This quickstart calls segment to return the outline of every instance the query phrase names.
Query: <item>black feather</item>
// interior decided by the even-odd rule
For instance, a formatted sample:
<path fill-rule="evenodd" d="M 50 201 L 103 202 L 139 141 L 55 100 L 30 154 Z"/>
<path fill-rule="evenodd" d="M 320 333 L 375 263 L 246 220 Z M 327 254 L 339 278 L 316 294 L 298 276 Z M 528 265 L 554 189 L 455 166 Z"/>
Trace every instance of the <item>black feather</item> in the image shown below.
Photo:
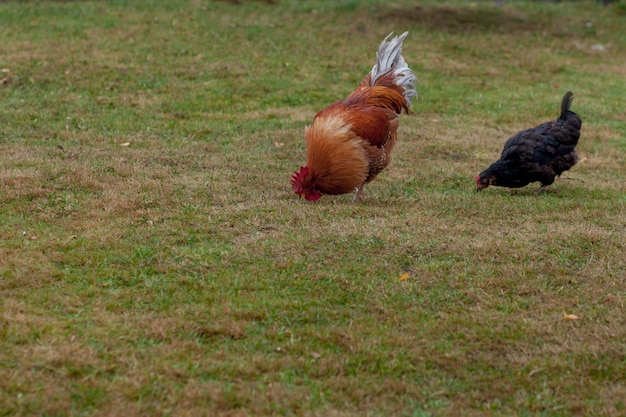
<path fill-rule="evenodd" d="M 556 177 L 576 164 L 578 158 L 575 151 L 580 135 L 581 119 L 570 109 L 573 98 L 572 92 L 567 92 L 563 98 L 561 105 L 561 113 L 558 119 L 540 125 L 536 127 L 518 132 L 505 143 L 501 158 L 480 174 L 477 183 L 479 189 L 491 185 L 515 188 L 522 187 L 530 183 L 538 181 L 544 186 L 551 185 Z"/>
<path fill-rule="evenodd" d="M 562 101 L 561 108 L 561 114 L 559 118 L 559 119 L 564 120 L 566 119 L 568 110 L 569 110 L 573 101 L 573 93 L 569 90 L 564 96 Z"/>

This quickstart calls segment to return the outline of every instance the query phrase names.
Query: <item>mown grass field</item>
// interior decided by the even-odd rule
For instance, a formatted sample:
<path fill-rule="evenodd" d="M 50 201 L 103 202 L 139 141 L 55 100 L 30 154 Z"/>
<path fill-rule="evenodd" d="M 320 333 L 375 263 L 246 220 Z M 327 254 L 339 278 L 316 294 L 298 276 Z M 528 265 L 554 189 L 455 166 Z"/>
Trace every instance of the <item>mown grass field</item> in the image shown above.
<path fill-rule="evenodd" d="M 592 1 L 552 3 L 541 2 L 389 1 L 141 1 L 0 2 L 0 415 L 5 416 L 555 416 L 626 415 L 626 113 L 626 24 L 623 3 L 604 8 Z M 351 195 L 326 197 L 313 204 L 297 198 L 289 184 L 290 174 L 305 162 L 304 128 L 318 110 L 350 93 L 373 65 L 376 48 L 387 33 L 407 30 L 404 55 L 419 77 L 419 98 L 409 115 L 401 116 L 398 143 L 390 167 L 366 188 L 364 202 L 354 202 Z M 473 176 L 498 158 L 503 142 L 517 131 L 557 117 L 562 96 L 569 89 L 575 93 L 573 108 L 584 121 L 578 163 L 543 194 L 534 196 L 538 183 L 519 190 L 492 188 L 476 194 Z"/>

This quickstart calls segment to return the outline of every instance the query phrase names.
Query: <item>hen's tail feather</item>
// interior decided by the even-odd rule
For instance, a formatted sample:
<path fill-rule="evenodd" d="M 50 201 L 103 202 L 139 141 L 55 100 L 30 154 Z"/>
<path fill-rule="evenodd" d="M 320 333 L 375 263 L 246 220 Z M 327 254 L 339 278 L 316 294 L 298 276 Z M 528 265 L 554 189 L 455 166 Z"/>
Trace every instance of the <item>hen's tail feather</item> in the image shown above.
<path fill-rule="evenodd" d="M 561 105 L 561 112 L 560 119 L 565 120 L 566 116 L 566 114 L 570 109 L 571 105 L 573 101 L 573 94 L 570 90 L 564 96 Z"/>
<path fill-rule="evenodd" d="M 415 89 L 415 85 L 418 79 L 408 65 L 401 54 L 402 50 L 402 43 L 409 33 L 405 31 L 402 35 L 395 37 L 389 41 L 387 40 L 393 35 L 392 31 L 381 43 L 377 52 L 377 61 L 370 73 L 370 85 L 373 86 L 377 85 L 377 81 L 383 76 L 392 73 L 394 77 L 394 84 L 403 88 L 403 95 L 409 107 L 412 99 L 417 97 L 418 95 Z"/>

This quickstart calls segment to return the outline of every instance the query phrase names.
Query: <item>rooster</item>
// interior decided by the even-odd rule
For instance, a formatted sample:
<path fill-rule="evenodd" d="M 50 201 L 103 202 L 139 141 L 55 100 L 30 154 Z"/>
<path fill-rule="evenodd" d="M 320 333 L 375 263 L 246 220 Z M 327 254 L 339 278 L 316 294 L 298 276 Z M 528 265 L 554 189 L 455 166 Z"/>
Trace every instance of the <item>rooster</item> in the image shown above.
<path fill-rule="evenodd" d="M 500 159 L 476 176 L 476 186 L 479 191 L 492 185 L 513 188 L 523 187 L 532 182 L 540 181 L 541 186 L 535 193 L 540 194 L 546 187 L 554 182 L 555 177 L 574 166 L 578 160 L 575 148 L 579 140 L 582 121 L 570 108 L 573 100 L 573 92 L 567 92 L 561 102 L 561 114 L 557 120 L 544 123 L 536 127 L 518 132 L 505 143 Z"/>
<path fill-rule="evenodd" d="M 403 110 L 408 113 L 412 98 L 418 97 L 414 86 L 418 80 L 401 55 L 403 41 L 409 33 L 407 32 L 388 41 L 392 34 L 388 35 L 381 43 L 378 49 L 376 63 L 370 72 L 351 94 L 345 100 L 333 103 L 316 114 L 311 125 L 305 129 L 307 153 L 306 165 L 292 175 L 291 184 L 294 192 L 309 201 L 316 201 L 324 194 L 334 195 L 355 192 L 355 199 L 362 199 L 363 187 L 374 179 L 390 163 L 390 154 L 397 140 L 398 116 Z"/>

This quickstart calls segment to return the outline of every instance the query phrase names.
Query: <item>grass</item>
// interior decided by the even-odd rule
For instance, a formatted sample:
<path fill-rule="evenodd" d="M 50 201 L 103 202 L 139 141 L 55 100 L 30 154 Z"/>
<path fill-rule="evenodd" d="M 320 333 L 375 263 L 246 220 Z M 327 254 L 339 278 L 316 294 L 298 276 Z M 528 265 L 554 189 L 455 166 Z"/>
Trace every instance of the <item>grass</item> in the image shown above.
<path fill-rule="evenodd" d="M 1 2 L 0 175 L 0 416 L 152 415 L 454 416 L 547 415 L 623 415 L 626 411 L 625 241 L 626 107 L 622 2 L 605 8 L 593 2 L 507 2 L 499 8 L 491 2 L 329 1 L 208 2 L 203 0 L 135 2 L 120 0 L 108 2 Z M 303 129 L 317 111 L 348 94 L 372 66 L 376 47 L 386 33 L 409 31 L 403 54 L 420 78 L 419 97 L 411 115 L 401 117 L 400 140 L 389 168 L 366 189 L 365 202 L 354 203 L 351 196 L 324 197 L 313 205 L 291 193 L 289 177 L 305 160 Z M 584 119 L 579 163 L 543 195 L 533 196 L 537 184 L 520 190 L 491 189 L 475 194 L 473 176 L 498 157 L 503 142 L 516 131 L 556 117 L 561 97 L 567 89 L 575 92 L 574 110 Z"/>

